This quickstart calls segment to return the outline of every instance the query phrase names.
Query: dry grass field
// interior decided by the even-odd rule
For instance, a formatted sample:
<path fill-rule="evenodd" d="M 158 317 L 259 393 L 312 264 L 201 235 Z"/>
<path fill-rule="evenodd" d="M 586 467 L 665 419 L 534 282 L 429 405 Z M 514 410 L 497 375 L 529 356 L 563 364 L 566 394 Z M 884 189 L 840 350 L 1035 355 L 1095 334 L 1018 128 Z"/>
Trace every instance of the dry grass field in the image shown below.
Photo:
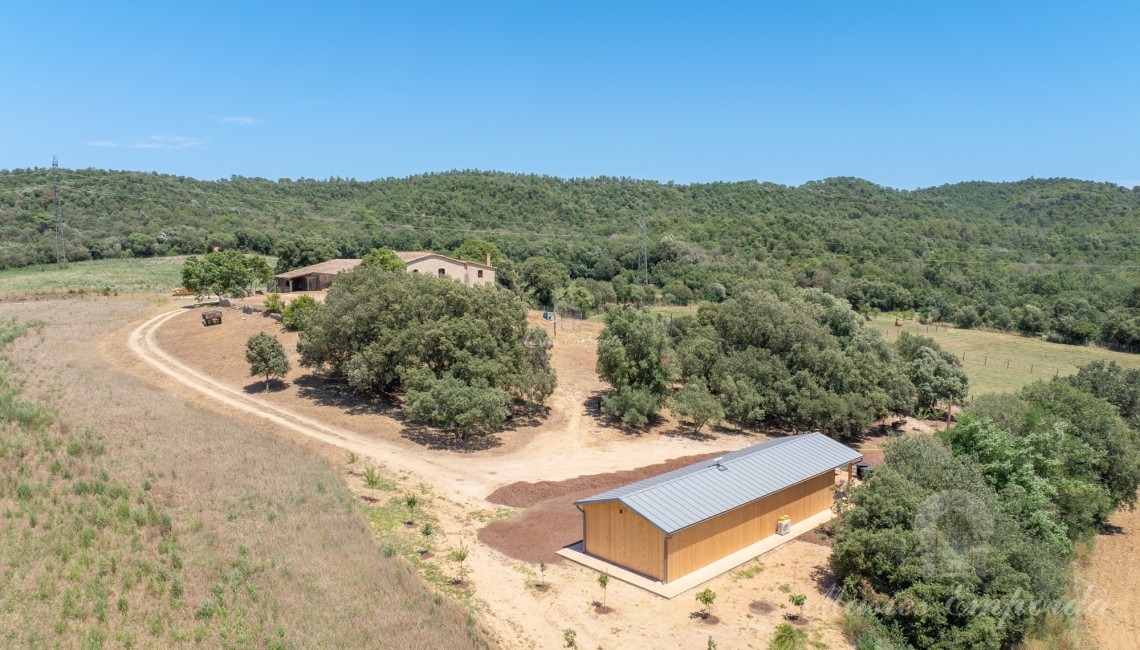
<path fill-rule="evenodd" d="M 27 295 L 71 296 L 92 295 L 112 295 L 137 292 L 152 292 L 167 293 L 181 284 L 181 269 L 185 256 L 134 259 L 110 259 L 76 262 L 59 265 L 38 265 L 0 271 L 0 298 Z"/>
<path fill-rule="evenodd" d="M 117 328 L 154 310 L 152 304 L 134 300 L 79 300 L 0 305 L 0 317 L 45 322 L 11 345 L 10 357 L 26 381 L 25 396 L 55 410 L 54 423 L 7 424 L 3 440 L 4 485 L 0 500 L 0 645 L 7 647 L 450 648 L 487 646 L 477 624 L 456 604 L 425 584 L 407 561 L 382 553 L 355 498 L 321 452 L 282 438 L 261 422 L 207 409 L 202 403 L 176 397 L 146 381 L 152 372 L 126 356 Z M 112 342 L 100 351 L 99 340 Z"/>
<path fill-rule="evenodd" d="M 965 330 L 944 326 L 922 325 L 915 321 L 904 321 L 897 327 L 893 318 L 880 317 L 871 322 L 892 342 L 903 331 L 932 338 L 944 348 L 962 359 L 971 383 L 970 389 L 971 395 L 1013 392 L 1034 381 L 1073 374 L 1082 366 L 1100 359 L 1115 361 L 1125 368 L 1140 368 L 1140 355 L 1119 352 L 1091 346 L 1076 346 L 1051 343 L 1039 338 L 1030 338 L 1014 334 L 979 330 Z"/>

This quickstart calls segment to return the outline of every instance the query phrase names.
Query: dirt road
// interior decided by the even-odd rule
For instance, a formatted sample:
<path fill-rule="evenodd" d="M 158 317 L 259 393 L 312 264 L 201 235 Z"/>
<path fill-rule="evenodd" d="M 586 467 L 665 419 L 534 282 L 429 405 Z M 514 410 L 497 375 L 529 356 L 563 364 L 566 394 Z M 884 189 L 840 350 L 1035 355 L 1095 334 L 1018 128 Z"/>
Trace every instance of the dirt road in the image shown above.
<path fill-rule="evenodd" d="M 599 436 L 583 425 L 587 395 L 561 389 L 552 399 L 552 414 L 548 419 L 560 422 L 559 430 L 536 435 L 519 448 L 508 453 L 472 453 L 458 454 L 429 450 L 329 423 L 327 416 L 320 420 L 213 378 L 164 350 L 156 341 L 157 330 L 179 316 L 193 323 L 196 316 L 183 308 L 161 314 L 141 324 L 130 333 L 128 344 L 133 352 L 180 384 L 207 396 L 221 405 L 263 418 L 297 433 L 371 458 L 391 469 L 415 474 L 452 496 L 460 496 L 474 504 L 486 507 L 485 497 L 499 487 L 519 481 L 558 480 L 584 475 L 623 470 L 702 452 L 725 445 L 743 446 L 755 440 L 721 441 L 714 448 L 710 442 L 670 438 L 666 444 L 650 444 L 643 440 L 621 440 L 599 444 Z"/>
<path fill-rule="evenodd" d="M 766 556 L 764 578 L 738 583 L 726 575 L 710 583 L 717 594 L 721 623 L 712 630 L 687 616 L 695 607 L 690 595 L 666 601 L 621 583 L 611 583 L 607 595 L 614 612 L 598 616 L 588 604 L 598 597 L 595 573 L 570 564 L 550 567 L 545 575 L 553 587 L 543 594 L 526 587 L 536 568 L 512 559 L 479 542 L 477 532 L 485 519 L 472 513 L 493 513 L 500 507 L 485 500 L 497 488 L 520 481 L 558 480 L 641 467 L 675 458 L 745 446 L 758 440 L 747 436 L 711 436 L 699 439 L 655 433 L 639 435 L 609 427 L 590 411 L 591 397 L 600 387 L 592 370 L 596 332 L 585 325 L 577 332 L 560 332 L 553 352 L 560 383 L 545 421 L 503 448 L 463 453 L 427 448 L 398 435 L 399 426 L 390 417 L 372 414 L 361 416 L 298 396 L 296 387 L 262 394 L 248 388 L 249 378 L 240 371 L 245 338 L 258 331 L 280 331 L 271 319 L 228 317 L 222 326 L 202 328 L 193 309 L 176 309 L 152 317 L 131 330 L 126 341 L 131 352 L 167 377 L 163 387 L 206 405 L 263 419 L 280 428 L 282 434 L 350 451 L 399 479 L 401 491 L 425 487 L 449 544 L 463 544 L 471 550 L 467 562 L 480 618 L 507 648 L 561 647 L 563 629 L 574 628 L 583 647 L 616 643 L 641 647 L 703 647 L 710 633 L 731 648 L 767 639 L 779 620 L 778 616 L 758 617 L 748 614 L 748 604 L 759 596 L 779 601 L 778 585 L 796 584 L 820 603 L 824 593 L 810 576 L 826 564 L 826 548 L 794 541 Z M 829 616 L 814 622 L 813 636 L 834 648 L 848 647 Z M 204 358 L 223 359 L 228 369 L 208 368 Z"/>

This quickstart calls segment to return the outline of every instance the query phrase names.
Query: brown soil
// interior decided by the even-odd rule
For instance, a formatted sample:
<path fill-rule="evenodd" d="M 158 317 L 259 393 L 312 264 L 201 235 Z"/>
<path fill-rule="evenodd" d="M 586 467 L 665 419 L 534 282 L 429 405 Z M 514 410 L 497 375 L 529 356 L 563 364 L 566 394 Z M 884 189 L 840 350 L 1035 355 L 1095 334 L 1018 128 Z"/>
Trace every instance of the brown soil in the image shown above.
<path fill-rule="evenodd" d="M 604 615 L 612 613 L 614 611 L 611 607 L 604 605 L 599 605 L 594 607 L 594 612 L 600 615 Z"/>
<path fill-rule="evenodd" d="M 720 619 L 714 614 L 708 614 L 697 618 L 704 624 L 709 625 L 716 625 L 720 623 Z"/>
<path fill-rule="evenodd" d="M 556 551 L 582 539 L 582 515 L 572 503 L 577 500 L 633 482 L 658 475 L 718 455 L 719 452 L 684 457 L 627 471 L 586 476 L 560 481 L 518 482 L 500 488 L 487 497 L 489 502 L 525 509 L 521 514 L 508 519 L 492 522 L 478 532 L 481 541 L 509 557 L 533 563 L 544 562 L 554 564 L 563 561 Z"/>
<path fill-rule="evenodd" d="M 749 605 L 749 611 L 758 615 L 765 615 L 771 613 L 775 608 L 772 604 L 762 600 L 751 601 Z"/>
<path fill-rule="evenodd" d="M 517 508 L 527 508 L 549 500 L 584 491 L 596 493 L 662 474 L 711 457 L 724 452 L 712 452 L 668 460 L 664 462 L 624 471 L 585 476 L 559 481 L 518 482 L 499 488 L 486 497 L 489 502 Z"/>
<path fill-rule="evenodd" d="M 1140 591 L 1135 588 L 1140 582 L 1140 540 L 1140 509 L 1129 511 L 1122 510 L 1113 514 L 1106 525 L 1095 539 L 1095 548 L 1089 564 L 1078 571 L 1076 577 L 1076 598 L 1084 598 L 1087 591 L 1088 599 L 1085 603 L 1084 624 L 1097 647 L 1124 650 L 1140 650 L 1140 635 L 1135 634 L 1140 628 Z"/>
<path fill-rule="evenodd" d="M 821 530 L 822 526 L 820 526 L 796 538 L 800 541 L 812 544 L 822 545 L 820 546 L 830 547 L 832 544 L 831 538 L 822 534 Z"/>

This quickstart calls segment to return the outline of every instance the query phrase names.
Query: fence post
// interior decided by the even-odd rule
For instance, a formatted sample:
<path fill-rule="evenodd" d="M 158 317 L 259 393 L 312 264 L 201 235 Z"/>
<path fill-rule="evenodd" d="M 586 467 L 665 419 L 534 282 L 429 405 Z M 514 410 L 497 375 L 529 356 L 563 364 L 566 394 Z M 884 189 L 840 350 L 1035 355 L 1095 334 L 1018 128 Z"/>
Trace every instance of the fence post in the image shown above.
<path fill-rule="evenodd" d="M 1034 370 L 1034 366 L 1032 363 L 1031 365 L 1031 373 L 1032 375 Z"/>
<path fill-rule="evenodd" d="M 1010 362 L 1007 358 L 1007 364 L 1006 368 L 1008 371 L 1010 364 Z"/>

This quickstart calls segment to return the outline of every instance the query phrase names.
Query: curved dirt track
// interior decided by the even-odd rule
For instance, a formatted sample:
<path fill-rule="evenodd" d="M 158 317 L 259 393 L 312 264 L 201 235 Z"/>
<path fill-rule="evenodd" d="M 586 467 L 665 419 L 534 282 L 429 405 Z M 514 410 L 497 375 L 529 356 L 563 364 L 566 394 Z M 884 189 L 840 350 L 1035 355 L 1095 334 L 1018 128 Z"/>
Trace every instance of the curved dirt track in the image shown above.
<path fill-rule="evenodd" d="M 156 332 L 170 320 L 179 317 L 194 318 L 187 309 L 176 309 L 158 315 L 133 328 L 128 337 L 129 348 L 137 356 L 183 386 L 207 397 L 213 403 L 265 419 L 294 433 L 359 454 L 391 469 L 411 473 L 446 496 L 480 508 L 491 507 L 485 497 L 499 487 L 518 481 L 559 480 L 644 466 L 710 450 L 710 444 L 674 438 L 655 444 L 646 440 L 626 439 L 601 440 L 602 436 L 593 435 L 600 426 L 586 415 L 583 404 L 586 396 L 562 387 L 551 397 L 552 416 L 548 419 L 559 422 L 559 426 L 546 428 L 522 446 L 506 454 L 481 455 L 412 448 L 405 443 L 331 424 L 270 402 L 212 377 L 163 350 L 156 340 Z M 714 445 L 741 446 L 747 440 L 718 440 Z"/>
<path fill-rule="evenodd" d="M 328 425 L 278 407 L 207 377 L 176 359 L 157 346 L 154 340 L 155 331 L 167 321 L 186 312 L 180 309 L 161 314 L 143 323 L 132 331 L 128 340 L 129 347 L 139 357 L 181 384 L 201 393 L 220 404 L 264 419 L 310 438 L 370 457 L 400 469 L 408 470 L 426 476 L 444 471 L 444 467 L 399 454 L 400 450 L 381 441 L 366 438 L 357 433 Z M 479 498 L 483 495 L 471 495 Z"/>

